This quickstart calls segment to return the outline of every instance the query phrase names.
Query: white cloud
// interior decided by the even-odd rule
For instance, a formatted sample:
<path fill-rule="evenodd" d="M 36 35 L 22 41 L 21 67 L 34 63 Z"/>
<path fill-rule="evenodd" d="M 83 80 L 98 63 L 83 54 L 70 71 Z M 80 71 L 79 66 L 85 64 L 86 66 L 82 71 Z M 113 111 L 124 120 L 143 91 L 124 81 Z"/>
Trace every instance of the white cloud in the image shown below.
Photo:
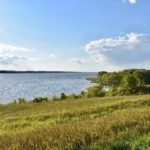
<path fill-rule="evenodd" d="M 123 3 L 129 2 L 131 4 L 135 4 L 139 1 L 137 0 L 123 0 Z"/>
<path fill-rule="evenodd" d="M 129 3 L 133 4 L 137 3 L 137 0 L 129 0 Z"/>
<path fill-rule="evenodd" d="M 17 61 L 25 61 L 28 59 L 25 57 L 15 55 L 9 56 L 10 55 L 6 56 L 8 55 L 4 56 L 0 56 L 0 64 L 6 65 L 7 64 L 11 64 L 15 65 L 15 64 L 19 62 Z"/>
<path fill-rule="evenodd" d="M 21 47 L 18 47 L 13 45 L 5 44 L 0 43 L 0 64 L 2 65 L 6 65 L 10 64 L 11 65 L 15 65 L 20 62 L 29 60 L 28 58 L 20 56 L 17 54 L 15 53 L 22 52 L 28 52 L 32 50 L 30 49 L 25 48 Z"/>
<path fill-rule="evenodd" d="M 85 59 L 77 58 L 73 58 L 72 57 L 71 62 L 79 65 L 85 64 L 87 61 Z"/>
<path fill-rule="evenodd" d="M 150 35 L 142 34 L 131 33 L 124 36 L 120 36 L 115 38 L 111 38 L 101 39 L 96 41 L 92 41 L 88 43 L 85 47 L 85 50 L 93 59 L 95 61 L 100 65 L 104 67 L 110 65 L 110 66 L 114 66 L 114 65 L 118 67 L 120 66 L 122 67 L 131 65 L 134 66 L 144 63 L 145 64 L 150 62 L 149 55 L 150 57 Z"/>
<path fill-rule="evenodd" d="M 4 44 L 0 43 L 0 54 L 4 54 L 13 53 L 18 51 L 22 51 L 27 52 L 31 50 L 32 49 L 22 48 L 24 47 L 19 47 L 12 45 Z"/>

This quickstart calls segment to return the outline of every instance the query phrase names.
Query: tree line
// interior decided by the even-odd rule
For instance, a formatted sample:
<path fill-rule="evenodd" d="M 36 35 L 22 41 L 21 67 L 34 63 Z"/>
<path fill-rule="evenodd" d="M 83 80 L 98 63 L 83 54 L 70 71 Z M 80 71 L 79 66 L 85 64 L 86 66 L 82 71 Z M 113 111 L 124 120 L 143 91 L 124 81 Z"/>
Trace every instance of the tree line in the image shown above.
<path fill-rule="evenodd" d="M 98 73 L 98 75 L 99 77 L 94 80 L 93 80 L 96 84 L 95 86 L 91 87 L 88 89 L 88 93 L 89 97 L 102 96 L 108 95 L 113 96 L 120 95 L 124 95 L 143 94 L 150 94 L 150 70 L 142 69 L 127 69 L 129 70 L 125 70 L 117 72 L 107 72 L 103 71 Z"/>

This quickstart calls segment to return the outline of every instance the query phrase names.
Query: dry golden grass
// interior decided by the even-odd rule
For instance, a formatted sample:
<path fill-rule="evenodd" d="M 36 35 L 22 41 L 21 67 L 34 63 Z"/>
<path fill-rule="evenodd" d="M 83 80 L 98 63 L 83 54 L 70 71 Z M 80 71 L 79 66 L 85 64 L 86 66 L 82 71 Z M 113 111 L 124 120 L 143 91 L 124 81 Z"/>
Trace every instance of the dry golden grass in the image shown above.
<path fill-rule="evenodd" d="M 55 150 L 68 149 L 78 150 L 83 149 L 106 149 L 119 150 L 120 148 L 125 150 L 128 149 L 136 149 L 137 142 L 141 136 L 148 137 L 150 130 L 150 96 L 148 95 L 142 96 L 114 97 L 72 100 L 61 101 L 55 102 L 47 102 L 35 104 L 31 103 L 21 104 L 15 105 L 17 104 L 1 105 L 0 108 L 0 149 L 22 149 L 32 149 L 47 150 L 51 149 Z"/>

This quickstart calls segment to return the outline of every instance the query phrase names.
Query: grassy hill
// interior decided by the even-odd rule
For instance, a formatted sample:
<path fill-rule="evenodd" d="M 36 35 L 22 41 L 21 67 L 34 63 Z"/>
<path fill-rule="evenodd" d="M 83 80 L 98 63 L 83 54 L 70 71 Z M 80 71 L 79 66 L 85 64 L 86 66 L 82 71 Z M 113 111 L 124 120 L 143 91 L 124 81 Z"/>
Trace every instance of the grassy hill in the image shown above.
<path fill-rule="evenodd" d="M 83 149 L 90 150 L 131 150 L 129 149 L 138 150 L 147 150 L 150 146 L 150 98 L 149 94 L 144 96 L 135 96 L 117 97 L 95 98 L 88 99 L 70 100 L 50 102 L 36 103 L 14 104 L 4 105 L 0 105 L 0 149 L 17 149 L 26 150 L 28 149 L 33 150 L 37 149 L 42 150 L 58 150 L 64 149 L 73 150 L 79 150 Z"/>

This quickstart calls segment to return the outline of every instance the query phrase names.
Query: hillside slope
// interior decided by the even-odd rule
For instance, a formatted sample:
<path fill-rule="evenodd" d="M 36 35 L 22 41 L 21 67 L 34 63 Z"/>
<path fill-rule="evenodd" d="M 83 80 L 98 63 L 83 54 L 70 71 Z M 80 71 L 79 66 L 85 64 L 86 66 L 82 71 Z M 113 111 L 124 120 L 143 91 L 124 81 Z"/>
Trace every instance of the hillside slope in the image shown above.
<path fill-rule="evenodd" d="M 148 149 L 150 146 L 150 98 L 149 94 L 144 96 L 113 97 L 73 100 L 60 101 L 52 102 L 46 102 L 38 104 L 29 103 L 25 104 L 18 104 L 0 105 L 0 149 L 44 149 L 56 149 L 60 150 L 63 149 L 71 149 L 75 150 L 86 149 L 95 149 L 99 150 L 104 149 L 120 150 L 122 149 L 126 150 L 131 149 Z"/>

